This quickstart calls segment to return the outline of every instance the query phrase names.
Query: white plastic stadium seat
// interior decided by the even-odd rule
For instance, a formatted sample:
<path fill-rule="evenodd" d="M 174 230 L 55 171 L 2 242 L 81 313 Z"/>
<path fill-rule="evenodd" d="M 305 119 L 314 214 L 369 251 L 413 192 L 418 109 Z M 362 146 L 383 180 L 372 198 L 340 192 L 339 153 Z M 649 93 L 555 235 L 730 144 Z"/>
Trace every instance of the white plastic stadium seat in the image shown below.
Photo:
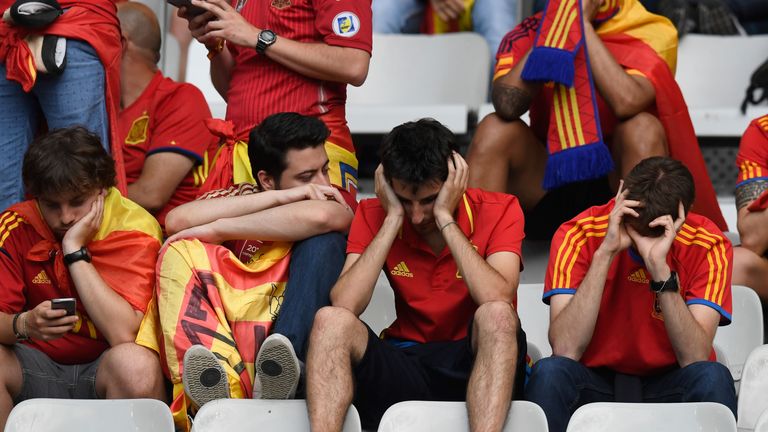
<path fill-rule="evenodd" d="M 305 432 L 310 431 L 306 404 L 306 400 L 265 400 L 243 399 L 222 399 L 207 403 L 196 414 L 191 432 L 254 432 L 269 431 L 292 432 Z M 350 406 L 341 432 L 361 432 L 360 416 L 354 406 Z"/>
<path fill-rule="evenodd" d="M 466 403 L 460 402 L 406 401 L 398 403 L 390 407 L 385 413 L 378 428 L 378 432 L 464 432 L 469 430 Z M 503 431 L 547 432 L 548 428 L 545 414 L 539 406 L 531 402 L 523 401 L 513 401 L 511 405 Z"/>
<path fill-rule="evenodd" d="M 742 376 L 742 371 L 747 357 L 753 349 L 761 345 L 763 341 L 763 321 L 761 304 L 758 295 L 749 287 L 734 285 L 732 289 L 733 307 L 733 319 L 730 325 L 718 328 L 714 340 L 714 345 L 721 351 L 726 353 L 729 368 L 734 379 L 738 386 Z"/>
<path fill-rule="evenodd" d="M 567 432 L 723 432 L 737 432 L 736 421 L 731 411 L 722 404 L 708 402 L 698 403 L 594 403 L 581 406 L 572 416 L 567 428 Z"/>
<path fill-rule="evenodd" d="M 370 302 L 360 318 L 363 321 L 377 334 L 392 324 L 396 318 L 396 314 L 394 302 L 394 293 L 383 270 L 377 280 Z"/>
<path fill-rule="evenodd" d="M 166 404 L 160 401 L 151 399 L 87 400 L 50 399 L 41 398 L 27 400 L 16 405 L 11 412 L 4 430 L 8 432 L 55 432 L 66 431 L 89 432 L 101 432 L 107 430 L 111 432 L 174 432 L 174 427 L 171 412 Z"/>
<path fill-rule="evenodd" d="M 186 82 L 193 84 L 202 92 L 208 104 L 214 118 L 224 118 L 226 113 L 226 103 L 216 90 L 212 83 L 210 76 L 210 62 L 207 57 L 207 49 L 201 44 L 193 40 L 189 48 L 186 71 Z"/>
<path fill-rule="evenodd" d="M 469 110 L 476 112 L 486 100 L 490 78 L 488 46 L 484 39 L 476 33 L 463 32 L 437 35 L 389 34 L 375 34 L 373 40 L 373 52 L 366 81 L 361 87 L 347 86 L 347 118 L 350 129 L 353 133 L 385 133 L 401 123 L 425 117 L 431 117 L 440 121 L 455 133 L 466 133 Z"/>
<path fill-rule="evenodd" d="M 754 431 L 757 432 L 768 432 L 768 409 L 766 409 L 757 421 Z"/>
<path fill-rule="evenodd" d="M 752 351 L 746 361 L 743 372 L 740 393 L 738 400 L 738 422 L 739 430 L 748 430 L 757 429 L 756 424 L 760 415 L 768 411 L 768 345 L 762 345 Z M 768 432 L 768 425 L 764 425 L 763 428 Z M 765 418 L 766 414 L 761 416 Z"/>
<path fill-rule="evenodd" d="M 549 307 L 542 302 L 542 298 L 544 283 L 536 283 L 534 284 L 520 284 L 518 288 L 517 303 L 519 316 L 521 321 L 521 325 L 526 334 L 527 341 L 538 349 L 541 357 L 548 357 L 552 355 L 552 350 L 548 339 L 549 315 Z M 530 354 L 534 361 L 539 359 Z"/>

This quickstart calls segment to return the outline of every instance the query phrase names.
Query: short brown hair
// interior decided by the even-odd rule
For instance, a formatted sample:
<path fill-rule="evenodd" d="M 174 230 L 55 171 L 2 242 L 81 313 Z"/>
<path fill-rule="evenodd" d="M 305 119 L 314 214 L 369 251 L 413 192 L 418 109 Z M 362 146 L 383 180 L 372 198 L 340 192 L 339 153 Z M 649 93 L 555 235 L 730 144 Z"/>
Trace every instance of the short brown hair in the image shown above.
<path fill-rule="evenodd" d="M 62 194 L 83 193 L 114 186 L 116 173 L 113 160 L 103 147 L 99 137 L 82 127 L 77 126 L 53 131 L 37 138 L 31 143 L 24 157 L 22 172 L 22 179 L 27 192 L 34 197 L 47 196 L 57 196 Z"/>
<path fill-rule="evenodd" d="M 640 201 L 642 207 L 634 209 L 638 212 L 639 217 L 628 217 L 625 221 L 641 235 L 651 237 L 657 237 L 664 234 L 663 227 L 649 228 L 649 223 L 662 215 L 671 215 L 673 219 L 677 219 L 679 203 L 682 202 L 686 215 L 695 199 L 695 188 L 693 178 L 689 170 L 679 161 L 666 157 L 651 157 L 642 161 L 632 169 L 625 180 L 624 186 L 628 190 L 627 199 Z"/>

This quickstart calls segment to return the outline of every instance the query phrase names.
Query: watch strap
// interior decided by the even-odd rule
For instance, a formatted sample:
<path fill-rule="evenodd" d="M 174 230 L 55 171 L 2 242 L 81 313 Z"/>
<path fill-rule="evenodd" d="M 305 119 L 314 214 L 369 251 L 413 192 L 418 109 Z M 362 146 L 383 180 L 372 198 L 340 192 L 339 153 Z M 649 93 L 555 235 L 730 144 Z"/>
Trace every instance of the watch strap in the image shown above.
<path fill-rule="evenodd" d="M 78 261 L 83 260 L 90 263 L 91 261 L 91 256 L 87 248 L 84 246 L 78 250 L 74 252 L 64 255 L 63 259 L 64 263 L 68 266 Z"/>
<path fill-rule="evenodd" d="M 28 339 L 28 336 L 24 333 L 26 333 L 26 324 L 25 327 L 25 332 L 23 333 L 19 330 L 17 324 L 19 319 L 24 312 L 20 312 L 20 313 L 15 314 L 12 321 L 12 328 L 14 335 L 18 342 L 19 341 L 23 341 Z"/>
<path fill-rule="evenodd" d="M 650 290 L 655 293 L 668 292 L 676 292 L 679 290 L 677 278 L 677 272 L 672 271 L 669 278 L 664 281 L 650 281 Z"/>

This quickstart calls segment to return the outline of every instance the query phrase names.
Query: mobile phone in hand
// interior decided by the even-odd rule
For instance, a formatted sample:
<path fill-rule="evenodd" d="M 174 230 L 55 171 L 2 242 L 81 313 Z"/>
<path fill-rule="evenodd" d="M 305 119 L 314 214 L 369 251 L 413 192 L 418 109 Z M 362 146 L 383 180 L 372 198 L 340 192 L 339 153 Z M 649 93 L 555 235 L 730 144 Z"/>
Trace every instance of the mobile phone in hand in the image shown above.
<path fill-rule="evenodd" d="M 70 316 L 75 315 L 76 307 L 76 298 L 57 298 L 51 300 L 52 304 L 52 309 L 56 310 L 58 309 L 62 309 L 66 311 L 66 316 Z"/>
<path fill-rule="evenodd" d="M 188 17 L 197 16 L 207 11 L 202 8 L 192 5 L 191 0 L 167 0 L 168 3 L 174 6 L 179 7 L 187 7 Z"/>

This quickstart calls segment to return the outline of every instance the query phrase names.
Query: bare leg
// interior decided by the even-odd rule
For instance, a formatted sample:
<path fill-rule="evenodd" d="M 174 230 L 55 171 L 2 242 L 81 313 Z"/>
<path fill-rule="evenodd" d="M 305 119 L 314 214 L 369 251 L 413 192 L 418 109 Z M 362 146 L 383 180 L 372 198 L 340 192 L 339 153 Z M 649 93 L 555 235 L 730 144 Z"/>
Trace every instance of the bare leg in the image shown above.
<path fill-rule="evenodd" d="M 522 121 L 507 122 L 502 120 L 493 113 L 484 118 L 478 127 L 467 155 L 470 171 L 469 185 L 491 191 L 512 193 L 517 196 L 524 210 L 531 210 L 546 193 L 542 188 L 542 184 L 547 158 L 546 148 L 536 137 L 528 126 Z"/>
<path fill-rule="evenodd" d="M 761 300 L 764 304 L 768 304 L 768 259 L 760 256 L 748 249 L 743 247 L 733 247 L 733 277 L 732 283 L 735 285 L 743 285 L 751 288 L 757 292 Z"/>
<path fill-rule="evenodd" d="M 324 307 L 317 312 L 311 333 L 307 361 L 307 401 L 311 428 L 312 432 L 337 432 L 341 430 L 348 408 L 352 402 L 354 387 L 352 367 L 362 359 L 368 342 L 368 330 L 356 316 L 346 309 L 335 307 Z"/>
<path fill-rule="evenodd" d="M 641 160 L 654 156 L 665 156 L 669 154 L 665 132 L 661 123 L 654 115 L 643 112 L 619 123 L 615 128 L 612 139 L 612 147 L 613 157 L 618 169 L 616 171 L 623 179 Z M 612 186 L 615 190 L 618 185 L 618 178 L 611 177 Z"/>
<path fill-rule="evenodd" d="M 160 363 L 157 354 L 148 349 L 133 343 L 124 343 L 111 348 L 106 352 L 99 365 L 96 376 L 96 390 L 98 395 L 107 399 L 132 398 L 151 398 L 166 401 L 166 395 Z"/>
<path fill-rule="evenodd" d="M 503 426 L 510 406 L 514 384 L 518 353 L 517 344 L 517 332 L 519 328 L 519 320 L 515 311 L 510 305 L 502 302 L 491 302 L 481 306 L 475 313 L 472 338 L 475 354 L 475 362 L 468 386 L 467 395 L 467 402 L 470 430 L 474 432 L 502 431 Z"/>
<path fill-rule="evenodd" d="M 0 429 L 4 429 L 9 415 L 13 407 L 13 398 L 20 393 L 23 381 L 22 371 L 18 359 L 11 348 L 4 346 L 0 346 L 0 376 L 3 385 L 0 388 Z"/>

